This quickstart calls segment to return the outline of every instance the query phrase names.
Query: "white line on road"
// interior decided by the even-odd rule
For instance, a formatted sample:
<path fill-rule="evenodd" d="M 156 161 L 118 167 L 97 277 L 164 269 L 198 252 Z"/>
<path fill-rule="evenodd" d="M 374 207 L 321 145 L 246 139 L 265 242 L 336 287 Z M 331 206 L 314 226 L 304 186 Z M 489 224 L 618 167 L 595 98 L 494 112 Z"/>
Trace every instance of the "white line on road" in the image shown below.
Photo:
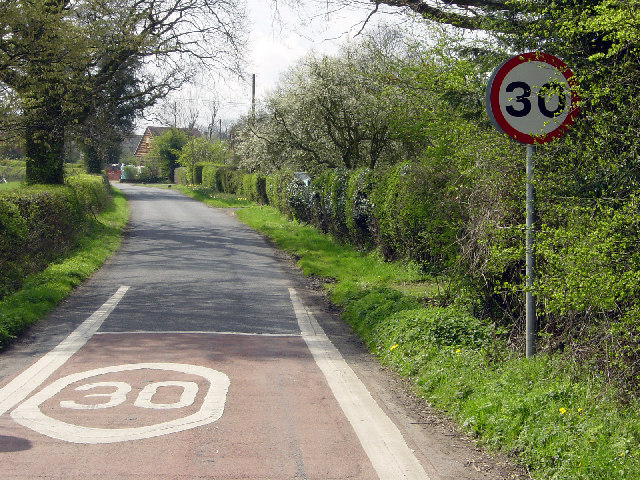
<path fill-rule="evenodd" d="M 288 288 L 292 303 L 303 337 L 317 364 L 325 376 L 334 395 L 352 426 L 378 475 L 381 480 L 429 480 L 428 476 L 411 450 L 407 445 L 398 428 L 381 409 L 362 382 L 348 365 L 340 353 L 328 338 L 319 324 L 298 298 L 295 288 Z"/>
<path fill-rule="evenodd" d="M 61 366 L 91 338 L 120 301 L 129 288 L 128 286 L 121 286 L 104 304 L 80 325 L 65 339 L 52 350 L 46 354 L 35 363 L 17 376 L 0 390 L 0 416 L 22 401 L 33 391 L 37 388 L 56 370 Z"/>
<path fill-rule="evenodd" d="M 140 334 L 144 335 L 155 334 L 163 335 L 168 334 L 185 335 L 189 334 L 208 335 L 226 335 L 249 336 L 278 337 L 301 337 L 301 334 L 291 333 L 260 333 L 244 332 L 222 331 L 178 331 L 180 330 L 172 331 L 166 331 L 158 330 L 154 331 L 138 330 L 132 331 L 117 331 L 111 332 L 109 331 L 97 332 L 96 335 L 136 335 Z"/>

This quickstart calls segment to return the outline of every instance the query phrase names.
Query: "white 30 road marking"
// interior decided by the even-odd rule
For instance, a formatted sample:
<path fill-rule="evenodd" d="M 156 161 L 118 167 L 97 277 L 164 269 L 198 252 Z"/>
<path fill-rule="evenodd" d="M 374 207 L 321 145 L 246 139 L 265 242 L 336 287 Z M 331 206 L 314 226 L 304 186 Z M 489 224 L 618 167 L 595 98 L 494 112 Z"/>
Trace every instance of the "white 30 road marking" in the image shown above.
<path fill-rule="evenodd" d="M 61 366 L 87 342 L 100 327 L 122 298 L 129 288 L 128 286 L 122 286 L 105 303 L 79 326 L 64 340 L 60 344 L 15 378 L 0 390 L 0 416 L 25 399 L 31 392 L 37 388 L 56 370 Z"/>
<path fill-rule="evenodd" d="M 145 439 L 178 432 L 205 425 L 216 421 L 223 415 L 229 383 L 228 375 L 206 367 L 185 364 L 163 363 L 138 363 L 100 368 L 66 376 L 55 381 L 27 400 L 10 413 L 12 418 L 18 423 L 37 432 L 50 437 L 74 443 L 96 444 L 111 443 Z M 69 385 L 84 379 L 111 373 L 132 371 L 143 369 L 160 370 L 195 375 L 205 378 L 210 384 L 201 407 L 196 413 L 170 421 L 141 427 L 113 429 L 87 427 L 70 424 L 47 416 L 39 409 L 40 405 L 57 394 Z M 197 393 L 197 384 L 190 382 L 167 381 L 151 384 L 150 388 L 141 391 L 133 405 L 142 408 L 181 408 L 192 404 Z M 100 395 L 111 398 L 106 403 L 98 404 L 97 408 L 111 408 L 123 403 L 131 387 L 124 382 L 98 382 L 84 385 L 78 389 L 89 390 L 98 384 L 116 386 L 116 393 Z M 184 389 L 179 402 L 172 404 L 153 404 L 152 397 L 160 386 L 180 386 Z M 76 402 L 61 402 L 62 408 L 76 408 Z"/>
<path fill-rule="evenodd" d="M 422 466 L 406 443 L 397 427 L 380 408 L 367 389 L 343 358 L 341 354 L 331 342 L 315 319 L 298 298 L 295 289 L 289 288 L 290 296 L 303 338 L 307 344 L 317 364 L 323 373 L 335 397 L 356 433 L 376 472 L 381 480 L 430 480 Z"/>

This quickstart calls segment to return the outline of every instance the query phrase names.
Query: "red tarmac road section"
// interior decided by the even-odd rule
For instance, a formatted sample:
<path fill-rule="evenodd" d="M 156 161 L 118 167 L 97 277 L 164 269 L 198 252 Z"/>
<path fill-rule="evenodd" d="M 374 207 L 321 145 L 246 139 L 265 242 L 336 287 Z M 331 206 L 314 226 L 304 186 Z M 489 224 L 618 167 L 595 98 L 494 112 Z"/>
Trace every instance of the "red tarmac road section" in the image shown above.
<path fill-rule="evenodd" d="M 94 336 L 21 403 L 0 417 L 0 452 L 2 479 L 199 479 L 374 479 L 378 477 L 352 427 L 342 411 L 302 337 L 203 333 L 102 333 Z"/>

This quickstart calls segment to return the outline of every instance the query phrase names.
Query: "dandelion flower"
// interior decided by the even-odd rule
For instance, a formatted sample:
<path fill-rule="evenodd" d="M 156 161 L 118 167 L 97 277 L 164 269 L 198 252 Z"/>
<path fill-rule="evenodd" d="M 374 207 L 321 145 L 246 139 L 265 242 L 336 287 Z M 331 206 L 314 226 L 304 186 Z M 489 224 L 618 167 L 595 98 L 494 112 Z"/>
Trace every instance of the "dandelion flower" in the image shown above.
<path fill-rule="evenodd" d="M 564 407 L 560 407 L 562 408 L 559 408 L 559 412 L 562 416 L 563 415 L 566 413 L 566 409 Z"/>
<path fill-rule="evenodd" d="M 391 351 L 392 351 L 400 345 L 397 344 L 395 344 L 388 349 Z"/>

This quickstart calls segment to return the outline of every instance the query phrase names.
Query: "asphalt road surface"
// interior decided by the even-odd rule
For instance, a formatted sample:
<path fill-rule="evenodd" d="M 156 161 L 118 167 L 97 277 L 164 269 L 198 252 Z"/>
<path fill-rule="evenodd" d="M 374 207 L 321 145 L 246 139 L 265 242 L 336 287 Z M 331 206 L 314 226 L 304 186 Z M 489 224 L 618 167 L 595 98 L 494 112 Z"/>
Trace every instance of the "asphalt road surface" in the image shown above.
<path fill-rule="evenodd" d="M 507 468 L 485 457 L 409 399 L 402 384 L 372 361 L 346 327 L 323 306 L 321 296 L 261 237 L 223 210 L 212 209 L 171 190 L 119 185 L 129 198 L 132 216 L 122 248 L 104 267 L 22 340 L 0 356 L 0 478 L 13 479 L 385 479 L 460 479 L 511 478 Z"/>

